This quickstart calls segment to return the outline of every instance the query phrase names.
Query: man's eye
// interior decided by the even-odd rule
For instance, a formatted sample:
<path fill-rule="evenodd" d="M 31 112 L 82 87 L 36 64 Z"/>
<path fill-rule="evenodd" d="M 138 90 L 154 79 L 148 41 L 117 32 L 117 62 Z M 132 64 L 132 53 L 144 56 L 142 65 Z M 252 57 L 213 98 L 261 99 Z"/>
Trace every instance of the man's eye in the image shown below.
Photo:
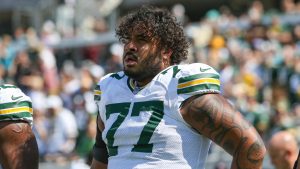
<path fill-rule="evenodd" d="M 143 42 L 147 42 L 147 39 L 145 38 L 138 38 L 138 40 Z"/>
<path fill-rule="evenodd" d="M 130 41 L 128 40 L 130 39 L 124 38 L 120 40 L 122 42 L 120 43 L 126 44 Z"/>

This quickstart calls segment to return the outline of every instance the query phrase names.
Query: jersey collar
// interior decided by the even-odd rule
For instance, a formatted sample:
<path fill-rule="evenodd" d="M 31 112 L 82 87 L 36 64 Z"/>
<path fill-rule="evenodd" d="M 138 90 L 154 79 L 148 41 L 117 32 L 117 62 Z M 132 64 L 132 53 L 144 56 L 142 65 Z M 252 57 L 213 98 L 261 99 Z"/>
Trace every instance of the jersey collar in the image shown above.
<path fill-rule="evenodd" d="M 144 87 L 138 87 L 135 80 L 129 77 L 128 76 L 127 84 L 129 88 L 132 92 L 134 94 L 136 94 L 140 91 L 145 88 L 145 86 L 146 86 L 148 85 L 142 86 Z"/>

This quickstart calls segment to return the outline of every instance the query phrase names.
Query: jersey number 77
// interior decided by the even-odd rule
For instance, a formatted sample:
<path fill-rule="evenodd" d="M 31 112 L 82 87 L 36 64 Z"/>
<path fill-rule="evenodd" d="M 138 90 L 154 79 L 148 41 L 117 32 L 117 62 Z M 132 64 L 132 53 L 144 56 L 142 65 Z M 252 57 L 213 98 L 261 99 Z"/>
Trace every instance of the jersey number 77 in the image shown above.
<path fill-rule="evenodd" d="M 137 142 L 133 147 L 131 151 L 134 152 L 143 152 L 148 153 L 152 152 L 153 144 L 149 143 L 154 131 L 160 122 L 164 115 L 163 110 L 164 108 L 163 101 L 159 101 L 153 100 L 154 101 L 136 102 L 134 104 L 131 113 L 130 117 L 139 116 L 140 112 L 144 111 L 148 111 L 152 113 L 148 121 L 144 127 Z M 107 140 L 107 144 L 109 155 L 110 156 L 114 156 L 118 154 L 118 148 L 117 146 L 113 146 L 115 140 L 114 136 L 117 130 L 125 119 L 128 114 L 129 114 L 130 102 L 126 102 L 124 103 L 119 103 L 106 105 L 106 118 L 107 120 L 110 116 L 110 115 L 115 113 L 119 113 L 116 120 L 114 121 L 112 125 L 108 131 L 106 136 Z"/>

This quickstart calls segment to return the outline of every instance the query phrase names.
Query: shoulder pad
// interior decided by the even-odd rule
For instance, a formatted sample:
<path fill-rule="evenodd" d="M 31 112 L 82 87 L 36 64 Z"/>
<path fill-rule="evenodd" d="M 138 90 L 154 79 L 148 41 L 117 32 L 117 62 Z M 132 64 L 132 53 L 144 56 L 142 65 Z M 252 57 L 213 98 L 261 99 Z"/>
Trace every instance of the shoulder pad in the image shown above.
<path fill-rule="evenodd" d="M 27 103 L 31 105 L 31 99 L 25 94 L 17 87 L 13 85 L 9 84 L 4 84 L 0 86 L 0 104 L 4 103 L 15 102 L 17 104 L 19 102 L 26 101 L 30 103 Z"/>
<path fill-rule="evenodd" d="M 3 120 L 14 120 L 21 119 L 26 120 L 31 123 L 32 119 L 32 114 L 33 112 L 31 99 L 25 94 L 17 87 L 13 85 L 7 84 L 5 84 L 0 86 L 0 121 Z"/>
<path fill-rule="evenodd" d="M 97 84 L 94 89 L 94 101 L 99 101 L 101 100 L 101 96 L 103 87 L 101 86 L 105 86 L 109 83 L 114 80 L 114 79 L 119 80 L 125 77 L 125 75 L 123 71 L 115 73 L 110 73 L 102 77 Z"/>
<path fill-rule="evenodd" d="M 191 95 L 209 93 L 220 93 L 220 83 L 219 76 L 220 76 L 218 72 L 210 66 L 202 63 L 192 63 L 194 64 L 184 65 L 179 65 L 178 68 L 179 70 L 175 77 L 178 81 L 177 88 L 177 94 L 184 94 Z"/>

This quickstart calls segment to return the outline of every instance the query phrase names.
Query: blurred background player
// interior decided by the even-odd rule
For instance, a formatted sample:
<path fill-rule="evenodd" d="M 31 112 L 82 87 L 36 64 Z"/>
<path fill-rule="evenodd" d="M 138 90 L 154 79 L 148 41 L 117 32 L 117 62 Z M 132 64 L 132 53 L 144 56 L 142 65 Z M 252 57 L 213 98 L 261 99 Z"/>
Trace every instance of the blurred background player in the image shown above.
<path fill-rule="evenodd" d="M 34 135 L 31 128 L 32 124 L 32 108 L 31 99 L 27 96 L 17 87 L 12 85 L 5 84 L 0 86 L 0 162 L 3 168 L 4 169 L 38 169 L 38 164 L 39 160 L 37 143 Z"/>
<path fill-rule="evenodd" d="M 287 131 L 280 131 L 273 135 L 270 140 L 268 146 L 268 150 L 271 160 L 272 164 L 274 165 L 275 169 L 292 169 L 295 162 L 297 158 L 298 148 L 297 142 L 295 137 L 289 132 Z"/>

